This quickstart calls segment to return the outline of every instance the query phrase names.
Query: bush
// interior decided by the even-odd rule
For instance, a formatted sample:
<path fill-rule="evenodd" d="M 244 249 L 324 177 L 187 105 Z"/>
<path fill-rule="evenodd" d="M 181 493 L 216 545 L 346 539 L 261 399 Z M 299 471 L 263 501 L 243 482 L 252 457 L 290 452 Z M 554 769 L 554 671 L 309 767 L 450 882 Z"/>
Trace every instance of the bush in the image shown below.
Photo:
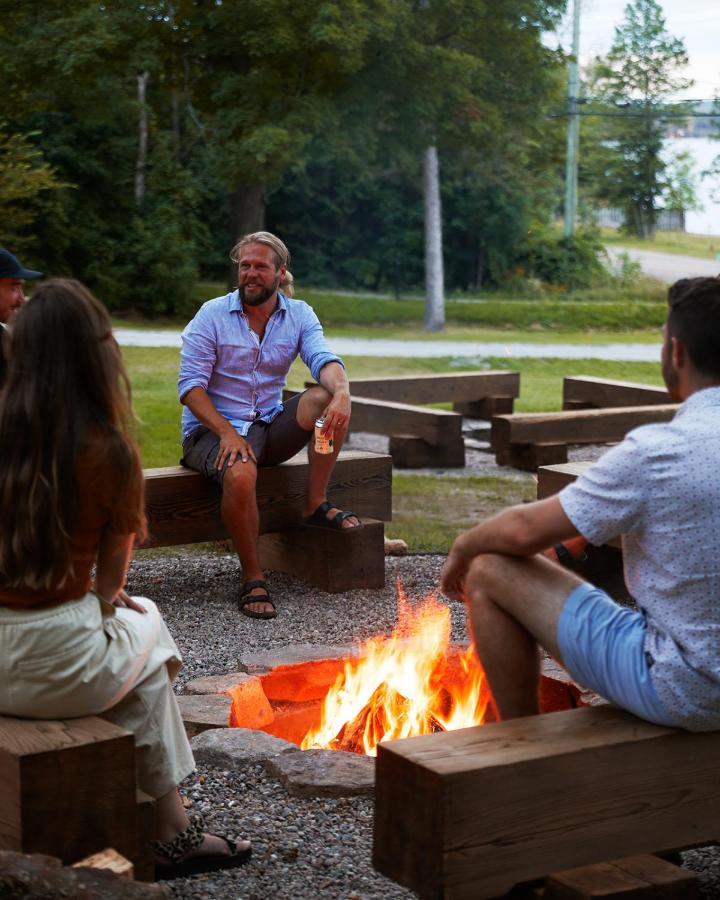
<path fill-rule="evenodd" d="M 567 290 L 589 287 L 598 279 L 602 279 L 606 274 L 602 261 L 605 257 L 605 251 L 596 231 L 579 232 L 571 237 L 560 237 L 551 229 L 537 229 L 531 231 L 528 237 L 525 263 L 529 274 L 552 285 L 558 285 Z"/>

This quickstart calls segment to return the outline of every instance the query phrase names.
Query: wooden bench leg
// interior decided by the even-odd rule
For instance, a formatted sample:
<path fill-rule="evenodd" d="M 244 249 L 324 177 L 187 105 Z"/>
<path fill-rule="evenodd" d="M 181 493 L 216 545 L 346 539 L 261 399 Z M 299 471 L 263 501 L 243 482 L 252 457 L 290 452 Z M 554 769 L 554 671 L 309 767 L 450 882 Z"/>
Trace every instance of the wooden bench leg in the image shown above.
<path fill-rule="evenodd" d="M 489 397 L 474 401 L 457 402 L 453 403 L 453 411 L 467 417 L 480 419 L 491 420 L 494 415 L 507 414 L 512 414 L 514 410 L 514 398 L 510 397 Z"/>
<path fill-rule="evenodd" d="M 384 524 L 376 520 L 362 518 L 363 529 L 333 530 L 316 526 L 301 525 L 279 532 L 261 535 L 259 541 L 260 562 L 263 568 L 285 572 L 328 592 L 336 593 L 359 588 L 379 588 L 385 585 Z"/>
<path fill-rule="evenodd" d="M 535 472 L 539 466 L 559 464 L 567 462 L 567 444 L 510 444 L 508 445 L 499 445 L 494 448 L 498 465 L 505 466 L 511 466 L 526 471 Z"/>
<path fill-rule="evenodd" d="M 423 439 L 412 435 L 392 435 L 389 442 L 389 452 L 392 457 L 394 465 L 399 468 L 416 468 L 431 467 L 456 468 L 465 466 L 465 446 L 461 435 L 456 436 L 456 439 L 440 445 L 431 444 Z"/>

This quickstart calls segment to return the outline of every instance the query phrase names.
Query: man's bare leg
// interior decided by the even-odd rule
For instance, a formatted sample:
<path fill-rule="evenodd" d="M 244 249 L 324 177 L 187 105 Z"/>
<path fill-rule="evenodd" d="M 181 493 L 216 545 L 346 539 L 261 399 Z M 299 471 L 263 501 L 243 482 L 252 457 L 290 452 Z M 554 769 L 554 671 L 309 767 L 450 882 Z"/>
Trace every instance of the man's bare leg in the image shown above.
<path fill-rule="evenodd" d="M 259 517 L 256 498 L 257 465 L 250 459 L 243 463 L 239 457 L 234 464 L 227 468 L 224 476 L 221 506 L 221 518 L 231 537 L 240 561 L 244 581 L 263 579 L 264 575 L 259 563 L 258 550 Z M 265 601 L 246 605 L 247 610 L 261 613 L 273 611 L 273 605 Z M 250 595 L 263 595 L 262 589 L 254 588 Z"/>
<path fill-rule="evenodd" d="M 319 454 L 315 451 L 312 439 L 308 449 L 309 472 L 306 499 L 303 515 L 309 517 L 327 498 L 327 489 L 331 473 L 347 433 L 346 429 L 341 432 L 336 430 L 333 435 L 333 452 L 329 454 Z M 305 391 L 299 402 L 296 415 L 298 423 L 305 430 L 312 429 L 316 420 L 324 411 L 331 399 L 331 395 L 323 387 L 313 387 Z M 342 521 L 341 528 L 352 528 L 360 524 L 358 518 L 353 516 Z M 333 506 L 326 514 L 330 521 L 340 510 Z"/>
<path fill-rule="evenodd" d="M 539 644 L 561 662 L 556 636 L 559 618 L 568 596 L 582 581 L 576 575 L 542 557 L 522 558 L 488 554 L 479 556 L 472 563 L 464 585 L 475 647 L 486 674 L 500 719 L 508 719 L 537 713 L 540 666 Z"/>

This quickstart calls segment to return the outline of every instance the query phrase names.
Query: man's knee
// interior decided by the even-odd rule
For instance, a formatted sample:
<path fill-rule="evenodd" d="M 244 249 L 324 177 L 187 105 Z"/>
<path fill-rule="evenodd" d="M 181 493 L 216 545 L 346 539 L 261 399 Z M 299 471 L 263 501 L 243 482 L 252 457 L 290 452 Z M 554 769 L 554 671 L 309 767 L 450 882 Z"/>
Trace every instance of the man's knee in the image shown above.
<path fill-rule="evenodd" d="M 302 394 L 301 398 L 300 405 L 312 411 L 316 418 L 323 412 L 332 400 L 332 394 L 320 384 L 309 388 Z"/>
<path fill-rule="evenodd" d="M 244 463 L 237 461 L 231 466 L 226 469 L 223 479 L 223 495 L 235 503 L 244 503 L 255 499 L 255 490 L 257 478 L 257 466 L 251 462 Z"/>
<path fill-rule="evenodd" d="M 465 582 L 466 594 L 470 600 L 477 599 L 481 601 L 488 597 L 496 594 L 495 588 L 501 581 L 507 570 L 508 563 L 512 564 L 513 558 L 508 557 L 498 554 L 487 553 L 476 556 L 470 565 Z"/>

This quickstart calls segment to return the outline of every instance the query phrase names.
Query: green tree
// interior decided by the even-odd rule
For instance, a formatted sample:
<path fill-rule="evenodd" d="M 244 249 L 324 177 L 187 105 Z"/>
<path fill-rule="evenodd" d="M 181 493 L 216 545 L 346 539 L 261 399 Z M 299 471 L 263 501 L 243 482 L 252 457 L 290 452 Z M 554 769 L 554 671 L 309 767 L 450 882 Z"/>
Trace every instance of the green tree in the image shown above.
<path fill-rule="evenodd" d="M 33 135 L 9 134 L 4 123 L 0 121 L 0 244 L 20 250 L 32 244 L 30 230 L 40 213 L 42 197 L 49 192 L 58 191 L 64 186 L 36 146 L 32 143 Z"/>
<path fill-rule="evenodd" d="M 682 183 L 682 165 L 674 167 L 663 152 L 664 136 L 668 115 L 675 117 L 688 106 L 669 102 L 674 95 L 690 86 L 692 82 L 681 74 L 688 61 L 683 41 L 668 34 L 661 7 L 656 0 L 634 0 L 626 6 L 624 22 L 616 29 L 611 50 L 606 58 L 597 60 L 592 72 L 590 90 L 603 105 L 586 108 L 602 115 L 597 124 L 585 130 L 582 152 L 585 156 L 585 177 L 591 171 L 589 192 L 594 198 L 625 210 L 625 229 L 639 237 L 650 238 L 654 236 L 658 210 L 671 200 L 687 192 Z M 595 147 L 588 146 L 594 138 Z"/>

